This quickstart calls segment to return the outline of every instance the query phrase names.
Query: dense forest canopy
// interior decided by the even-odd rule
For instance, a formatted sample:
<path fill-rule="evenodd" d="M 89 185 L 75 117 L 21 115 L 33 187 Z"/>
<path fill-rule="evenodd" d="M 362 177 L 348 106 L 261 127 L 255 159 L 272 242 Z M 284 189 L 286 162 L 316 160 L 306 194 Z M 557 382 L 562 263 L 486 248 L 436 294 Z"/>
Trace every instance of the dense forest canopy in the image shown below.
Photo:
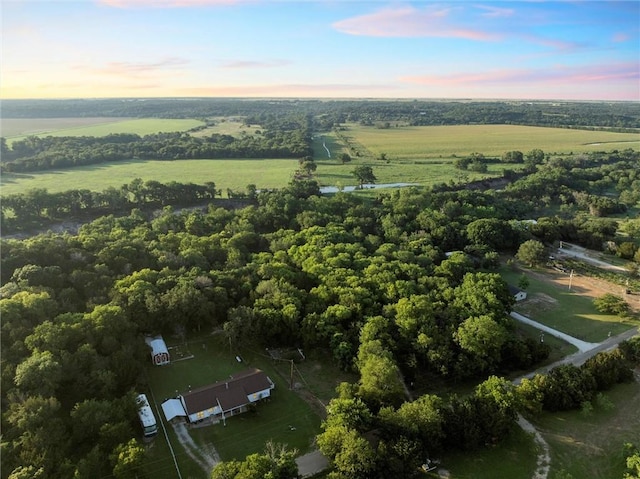
<path fill-rule="evenodd" d="M 338 367 L 359 373 L 357 383 L 341 384 L 316 443 L 333 464 L 335 478 L 412 477 L 427 454 L 455 448 L 469 450 L 502 440 L 512 428 L 518 411 L 560 410 L 578 407 L 615 383 L 630 380 L 629 362 L 640 359 L 640 343 L 626 344 L 622 350 L 598 356 L 582 367 L 566 366 L 516 386 L 497 376 L 531 368 L 549 355 L 549 347 L 519 333 L 509 315 L 514 300 L 498 271 L 500 254 L 514 255 L 527 241 L 544 246 L 563 239 L 597 249 L 610 248 L 640 265 L 640 219 L 606 216 L 634 211 L 640 201 L 640 153 L 631 150 L 552 157 L 539 150 L 521 156 L 527 167 L 520 175 L 505 174 L 506 185 L 501 191 L 457 183 L 396 190 L 369 198 L 340 192 L 332 196 L 321 196 L 310 165 L 284 189 L 260 192 L 251 184 L 241 202 L 217 202 L 214 182 L 203 186 L 133 180 L 128 184 L 102 192 L 76 190 L 55 194 L 36 190 L 2 199 L 2 230 L 85 214 L 96 219 L 83 225 L 77 234 L 44 234 L 21 240 L 2 238 L 0 287 L 3 478 L 44 477 L 48 478 L 143 477 L 144 450 L 137 439 L 135 392 L 145 386 L 146 333 L 201 334 L 220 329 L 233 345 L 277 345 L 326 350 Z M 165 115 L 174 105 L 173 116 L 239 112 L 271 131 L 289 131 L 293 137 L 275 135 L 274 148 L 285 148 L 292 137 L 299 138 L 303 157 L 308 135 L 324 121 L 362 120 L 429 117 L 421 112 L 440 108 L 463 123 L 490 113 L 503 121 L 508 112 L 555 108 L 552 104 L 411 102 L 164 100 L 64 102 L 57 115 Z M 589 117 L 591 104 L 560 104 L 568 116 L 578 107 L 590 125 L 638 128 L 638 105 L 593 106 L 600 112 Z M 473 380 L 479 384 L 469 396 L 439 397 L 431 392 L 409 401 L 404 384 L 428 384 L 433 379 Z M 92 144 L 163 144 L 164 138 L 191 143 L 190 137 L 176 134 L 147 139 L 133 136 L 86 140 Z M 57 102 L 16 103 L 7 101 L 9 116 L 18 108 L 43 117 Z M 69 139 L 43 139 L 38 155 Z M 176 211 L 173 206 L 206 202 L 204 207 Z M 213 474 L 242 469 L 237 461 Z M 639 280 L 629 275 L 628 282 L 635 288 Z"/>

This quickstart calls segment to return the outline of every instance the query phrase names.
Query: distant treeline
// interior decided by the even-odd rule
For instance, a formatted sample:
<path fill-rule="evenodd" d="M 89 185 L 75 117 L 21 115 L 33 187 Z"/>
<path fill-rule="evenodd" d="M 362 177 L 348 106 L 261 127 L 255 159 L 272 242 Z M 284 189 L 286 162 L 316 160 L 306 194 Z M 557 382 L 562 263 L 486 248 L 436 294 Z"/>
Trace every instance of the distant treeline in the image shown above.
<path fill-rule="evenodd" d="M 268 116 L 313 115 L 316 127 L 329 129 L 337 124 L 352 121 L 368 124 L 401 122 L 416 125 L 491 124 L 516 124 L 558 127 L 603 128 L 620 130 L 640 128 L 640 104 L 634 102 L 507 101 L 437 101 L 415 100 L 294 100 L 290 99 L 268 100 L 192 98 L 184 99 L 113 99 L 91 100 L 2 100 L 1 105 L 4 118 L 111 117 L 205 118 L 215 116 L 240 116 L 252 118 L 253 123 L 264 125 L 264 118 Z"/>
<path fill-rule="evenodd" d="M 134 134 L 113 134 L 102 137 L 40 137 L 32 136 L 16 141 L 9 147 L 2 138 L 1 167 L 3 172 L 20 172 L 73 167 L 101 163 L 137 159 L 171 160 L 184 159 L 258 158 L 299 158 L 312 155 L 309 135 L 306 129 L 300 128 L 292 131 L 275 131 L 253 136 L 249 135 L 238 137 L 228 135 L 216 134 L 200 138 L 184 133 L 164 133 L 142 136 Z"/>

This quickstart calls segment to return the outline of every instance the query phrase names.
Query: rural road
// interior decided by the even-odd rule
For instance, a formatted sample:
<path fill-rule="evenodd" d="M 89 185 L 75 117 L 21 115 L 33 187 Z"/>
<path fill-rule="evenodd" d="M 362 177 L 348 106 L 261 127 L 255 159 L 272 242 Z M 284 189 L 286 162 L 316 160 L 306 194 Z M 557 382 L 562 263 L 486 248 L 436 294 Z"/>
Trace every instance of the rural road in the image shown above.
<path fill-rule="evenodd" d="M 577 366 L 581 365 L 599 352 L 612 349 L 622 342 L 640 333 L 638 328 L 633 328 L 618 335 L 610 338 L 600 343 L 587 343 L 545 326 L 545 331 L 555 336 L 554 332 L 559 334 L 558 337 L 567 341 L 579 348 L 580 351 L 549 365 L 517 378 L 512 382 L 516 385 L 520 383 L 523 378 L 531 378 L 538 374 L 543 374 L 558 366 L 566 364 L 571 364 Z M 521 415 L 519 413 L 517 421 L 518 425 L 526 432 L 532 434 L 539 451 L 536 462 L 536 469 L 533 474 L 532 479 L 547 479 L 549 474 L 551 459 L 549 446 L 545 439 L 535 427 Z M 535 327 L 544 326 L 517 313 L 514 313 L 527 321 L 522 321 L 528 324 L 534 323 Z M 589 345 L 588 349 L 582 350 L 577 344 L 582 343 L 584 348 Z M 511 314 L 515 319 L 522 320 L 512 313 Z"/>
<path fill-rule="evenodd" d="M 562 243 L 564 247 L 557 250 L 557 254 L 561 256 L 569 256 L 580 259 L 606 270 L 622 272 L 626 272 L 625 268 L 613 265 L 609 263 L 590 257 L 587 253 L 586 249 L 578 246 L 566 243 Z"/>

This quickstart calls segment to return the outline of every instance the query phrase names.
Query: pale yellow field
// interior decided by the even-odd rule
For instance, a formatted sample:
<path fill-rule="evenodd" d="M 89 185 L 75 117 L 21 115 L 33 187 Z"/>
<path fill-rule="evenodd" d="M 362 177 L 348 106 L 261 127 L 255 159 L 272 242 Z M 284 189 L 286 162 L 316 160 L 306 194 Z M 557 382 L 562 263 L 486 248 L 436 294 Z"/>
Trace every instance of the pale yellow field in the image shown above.
<path fill-rule="evenodd" d="M 636 150 L 640 148 L 640 133 L 623 133 L 509 125 L 480 125 L 405 127 L 383 129 L 372 127 L 365 127 L 353 124 L 348 126 L 346 131 L 342 132 L 347 138 L 362 146 L 374 157 L 384 152 L 390 158 L 417 159 L 463 156 L 476 152 L 489 156 L 499 156 L 507 151 L 518 150 L 524 153 L 537 148 L 547 153 L 581 153 L 579 152 L 620 150 L 631 148 Z"/>

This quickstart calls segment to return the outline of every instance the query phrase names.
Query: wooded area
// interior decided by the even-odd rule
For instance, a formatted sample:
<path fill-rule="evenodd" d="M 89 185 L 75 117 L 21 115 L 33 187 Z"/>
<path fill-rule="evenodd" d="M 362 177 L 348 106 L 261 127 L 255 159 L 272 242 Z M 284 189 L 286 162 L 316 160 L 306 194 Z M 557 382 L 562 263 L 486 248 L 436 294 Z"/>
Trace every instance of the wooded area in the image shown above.
<path fill-rule="evenodd" d="M 250 187 L 243 204 L 212 203 L 201 208 L 174 212 L 173 205 L 209 202 L 216 197 L 216 187 L 136 181 L 105 192 L 72 191 L 59 194 L 36 191 L 2 198 L 2 230 L 83 213 L 94 216 L 117 211 L 83 225 L 77 234 L 44 234 L 22 240 L 2 239 L 1 265 L 3 478 L 47 478 L 144 477 L 134 392 L 145 385 L 143 370 L 149 355 L 142 334 L 195 335 L 222 329 L 232 345 L 287 346 L 329 350 L 335 363 L 360 375 L 357 383 L 340 385 L 317 443 L 335 467 L 332 478 L 414 477 L 426 456 L 451 448 L 470 450 L 498 442 L 508 435 L 518 411 L 558 410 L 579 407 L 600 392 L 632 377 L 630 367 L 640 359 L 640 341 L 629 341 L 621 350 L 598 355 L 582 367 L 565 366 L 516 386 L 498 376 L 531 368 L 549 355 L 547 345 L 518 335 L 509 314 L 514 301 L 507 284 L 496 271 L 501 253 L 513 256 L 527 240 L 549 245 L 561 239 L 592 248 L 619 250 L 636 263 L 635 276 L 628 276 L 632 288 L 638 285 L 639 235 L 619 236 L 622 220 L 605 216 L 637 210 L 640 199 L 640 153 L 630 150 L 561 157 L 533 154 L 523 175 L 505 175 L 508 185 L 501 190 L 475 189 L 463 184 L 443 184 L 433 188 L 404 188 L 368 198 L 341 192 L 331 196 L 321 196 L 306 157 L 307 139 L 296 122 L 290 136 L 273 136 L 273 149 L 284 148 L 301 159 L 302 172 L 284 189 L 260 192 Z M 479 384 L 469 396 L 427 394 L 411 400 L 405 388 L 430 379 L 474 380 Z M 65 115 L 88 111 L 113 115 L 136 108 L 145 114 L 166 112 L 154 101 L 125 105 L 106 100 L 94 103 L 68 102 Z M 374 107 L 366 102 L 308 102 L 326 113 L 311 126 L 353 108 L 352 115 L 363 119 Z M 503 121 L 513 104 L 456 105 L 456 122 L 493 112 Z M 437 113 L 439 103 L 398 102 L 388 118 L 429 108 Z M 244 109 L 249 122 L 267 123 L 254 109 L 264 103 L 220 103 L 237 113 Z M 269 462 L 259 456 L 222 466 L 231 475 L 256 463 L 269 469 Z M 175 102 L 174 115 L 187 115 L 220 104 Z M 282 460 L 273 477 L 292 477 L 290 453 L 279 451 Z M 40 155 L 68 139 L 42 139 Z M 617 126 L 639 126 L 617 108 Z M 123 137 L 123 144 L 164 142 Z M 298 107 L 297 102 L 276 102 L 275 109 Z M 591 125 L 610 110 L 608 106 L 590 118 Z M 49 102 L 27 110 L 42 115 Z M 374 104 L 379 115 L 386 111 L 387 102 Z M 170 139 L 191 144 L 192 138 L 179 135 Z M 300 140 L 293 149 L 286 143 L 293 137 Z M 85 140 L 91 145 L 111 140 Z"/>

